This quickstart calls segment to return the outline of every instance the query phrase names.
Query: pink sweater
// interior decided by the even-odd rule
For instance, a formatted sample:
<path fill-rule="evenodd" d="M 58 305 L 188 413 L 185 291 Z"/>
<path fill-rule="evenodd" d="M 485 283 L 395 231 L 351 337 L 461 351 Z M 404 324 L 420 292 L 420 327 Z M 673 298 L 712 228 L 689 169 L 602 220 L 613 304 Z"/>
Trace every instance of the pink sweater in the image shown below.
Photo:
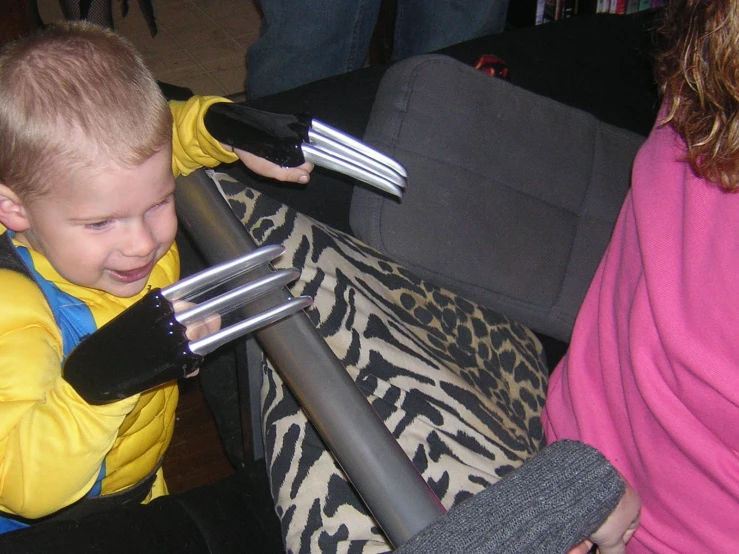
<path fill-rule="evenodd" d="M 729 194 L 695 176 L 684 161 L 685 143 L 670 127 L 655 128 L 634 161 L 632 188 L 625 201 L 609 245 L 579 313 L 568 353 L 551 378 L 544 420 L 548 443 L 563 438 L 578 439 L 597 447 L 624 474 L 643 500 L 642 524 L 627 548 L 629 553 L 739 553 L 739 194 Z"/>

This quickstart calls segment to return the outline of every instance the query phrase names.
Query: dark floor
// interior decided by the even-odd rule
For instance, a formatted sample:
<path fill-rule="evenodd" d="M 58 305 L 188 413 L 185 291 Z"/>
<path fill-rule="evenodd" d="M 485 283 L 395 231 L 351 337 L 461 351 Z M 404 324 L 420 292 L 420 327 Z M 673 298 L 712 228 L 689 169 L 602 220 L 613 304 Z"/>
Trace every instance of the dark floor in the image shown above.
<path fill-rule="evenodd" d="M 116 31 L 131 41 L 142 54 L 158 80 L 192 89 L 196 94 L 211 95 L 231 95 L 243 92 L 246 73 L 245 51 L 258 35 L 261 19 L 254 0 L 154 0 L 153 4 L 159 31 L 155 37 L 151 36 L 144 17 L 136 2 L 131 1 L 128 15 L 122 16 L 122 1 L 113 2 Z M 38 0 L 39 9 L 43 20 L 48 23 L 64 19 L 58 0 Z"/>
<path fill-rule="evenodd" d="M 212 483 L 236 473 L 225 453 L 214 420 L 206 403 L 197 378 L 180 382 L 180 402 L 177 409 L 176 424 L 173 439 L 164 461 L 164 469 L 170 493 L 175 494 L 206 484 Z"/>

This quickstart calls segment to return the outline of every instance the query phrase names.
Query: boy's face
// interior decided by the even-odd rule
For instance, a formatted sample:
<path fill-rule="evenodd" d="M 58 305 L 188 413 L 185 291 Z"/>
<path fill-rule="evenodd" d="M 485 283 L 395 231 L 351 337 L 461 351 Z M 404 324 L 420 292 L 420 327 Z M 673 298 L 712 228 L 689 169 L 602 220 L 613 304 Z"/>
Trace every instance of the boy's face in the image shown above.
<path fill-rule="evenodd" d="M 171 167 L 171 152 L 170 147 L 162 149 L 136 168 L 105 168 L 95 172 L 88 171 L 82 177 L 55 187 L 50 194 L 35 199 L 24 207 L 30 227 L 17 235 L 19 239 L 46 256 L 56 270 L 66 279 L 75 284 L 104 291 L 119 297 L 129 297 L 141 292 L 155 264 L 168 251 L 174 240 L 177 228 L 173 197 L 175 185 Z"/>

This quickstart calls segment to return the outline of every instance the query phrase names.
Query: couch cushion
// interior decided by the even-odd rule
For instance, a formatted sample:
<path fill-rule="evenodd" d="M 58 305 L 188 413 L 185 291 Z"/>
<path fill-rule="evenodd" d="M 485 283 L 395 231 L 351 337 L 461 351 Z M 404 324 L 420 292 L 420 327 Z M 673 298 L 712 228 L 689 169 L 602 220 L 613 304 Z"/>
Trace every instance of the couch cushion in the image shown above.
<path fill-rule="evenodd" d="M 298 267 L 302 272 L 292 294 L 309 294 L 316 300 L 308 313 L 313 323 L 439 498 L 448 507 L 485 488 L 538 450 L 542 437 L 539 416 L 543 404 L 548 372 L 538 340 L 527 328 L 426 281 L 353 238 L 310 219 L 265 196 L 219 176 L 220 184 L 232 207 L 257 244 L 284 244 L 287 252 L 274 264 L 278 267 Z M 385 538 L 271 363 L 265 364 L 262 390 L 263 430 L 272 489 L 289 552 L 387 552 L 390 548 Z"/>
<path fill-rule="evenodd" d="M 407 193 L 400 202 L 366 189 L 356 189 L 352 199 L 351 226 L 359 238 L 427 279 L 518 320 L 536 330 L 567 341 L 578 310 L 608 240 L 630 180 L 631 163 L 644 137 L 604 123 L 591 115 L 491 77 L 442 55 L 421 56 L 396 64 L 384 76 L 364 139 L 405 164 L 409 174 Z"/>

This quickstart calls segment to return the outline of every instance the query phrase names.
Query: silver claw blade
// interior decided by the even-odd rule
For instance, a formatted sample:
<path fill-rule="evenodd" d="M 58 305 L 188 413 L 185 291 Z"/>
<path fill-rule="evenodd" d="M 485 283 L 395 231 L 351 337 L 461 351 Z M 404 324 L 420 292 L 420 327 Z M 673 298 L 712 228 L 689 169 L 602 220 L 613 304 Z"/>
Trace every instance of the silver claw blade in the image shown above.
<path fill-rule="evenodd" d="M 162 295 L 170 302 L 186 299 L 205 293 L 259 266 L 266 265 L 284 253 L 284 247 L 277 245 L 268 245 L 233 260 L 214 266 L 176 283 L 162 290 Z M 284 287 L 299 277 L 300 273 L 296 268 L 288 268 L 269 272 L 265 275 L 175 314 L 174 319 L 184 326 L 215 314 L 223 315 L 254 300 L 270 292 Z M 193 354 L 204 355 L 234 339 L 277 321 L 312 304 L 312 298 L 305 296 L 293 298 L 286 293 L 284 301 L 240 322 L 234 324 L 200 340 L 190 342 L 188 347 Z"/>
<path fill-rule="evenodd" d="M 305 296 L 291 298 L 282 303 L 247 319 L 219 331 L 203 339 L 191 342 L 189 346 L 190 351 L 195 354 L 203 356 L 234 339 L 278 321 L 298 311 L 308 307 L 312 304 L 312 298 Z"/>
<path fill-rule="evenodd" d="M 246 284 L 175 314 L 175 318 L 181 325 L 186 325 L 194 321 L 201 320 L 215 314 L 223 315 L 258 298 L 267 292 L 285 286 L 299 277 L 300 273 L 297 269 L 291 268 L 277 271 L 255 281 Z"/>
<path fill-rule="evenodd" d="M 404 167 L 395 160 L 370 147 L 366 144 L 332 127 L 314 119 L 308 134 L 309 143 L 301 145 L 305 160 L 317 165 L 331 169 L 358 179 L 397 197 L 402 197 L 407 179 L 407 173 Z"/>
<path fill-rule="evenodd" d="M 195 294 L 205 293 L 250 270 L 276 259 L 284 253 L 284 247 L 280 245 L 269 245 L 260 248 L 250 253 L 235 259 L 201 271 L 170 286 L 162 289 L 163 296 L 171 302 L 187 298 Z"/>

